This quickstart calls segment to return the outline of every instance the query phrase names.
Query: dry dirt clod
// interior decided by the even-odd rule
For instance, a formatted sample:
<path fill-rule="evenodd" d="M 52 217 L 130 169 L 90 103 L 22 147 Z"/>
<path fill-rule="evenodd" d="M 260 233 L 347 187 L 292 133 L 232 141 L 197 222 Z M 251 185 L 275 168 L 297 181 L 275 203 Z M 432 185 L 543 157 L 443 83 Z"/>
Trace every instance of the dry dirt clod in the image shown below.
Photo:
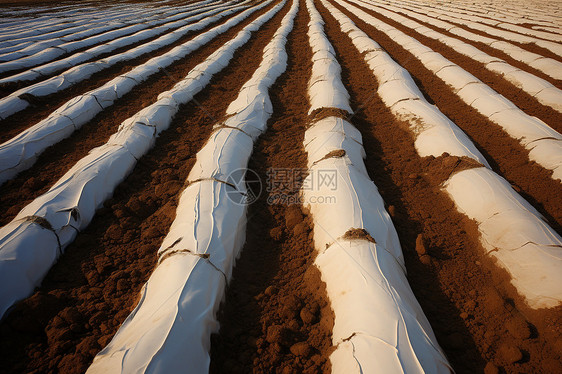
<path fill-rule="evenodd" d="M 297 205 L 290 205 L 285 211 L 285 223 L 288 230 L 293 230 L 295 226 L 303 221 L 304 217 L 300 209 Z"/>
<path fill-rule="evenodd" d="M 295 344 L 290 347 L 290 351 L 296 356 L 304 357 L 308 357 L 309 356 L 311 352 L 311 348 L 309 344 L 305 342 L 300 342 Z"/>
<path fill-rule="evenodd" d="M 524 318 L 520 317 L 515 317 L 506 322 L 505 326 L 509 332 L 515 337 L 521 339 L 527 339 L 531 337 L 531 331 L 528 322 Z"/>
<path fill-rule="evenodd" d="M 276 227 L 270 230 L 270 237 L 276 241 L 280 241 L 281 240 L 283 235 L 283 231 L 281 227 Z"/>
<path fill-rule="evenodd" d="M 425 246 L 424 239 L 422 234 L 418 234 L 417 238 L 416 239 L 416 244 L 415 249 L 419 256 L 422 256 L 428 253 Z"/>
<path fill-rule="evenodd" d="M 506 344 L 501 345 L 497 353 L 499 357 L 507 363 L 510 364 L 514 363 L 521 360 L 523 357 L 521 350 L 517 347 L 513 345 L 505 343 Z"/>
<path fill-rule="evenodd" d="M 499 374 L 499 370 L 497 366 L 495 366 L 492 362 L 488 362 L 485 367 L 484 369 L 484 373 L 487 374 Z"/>

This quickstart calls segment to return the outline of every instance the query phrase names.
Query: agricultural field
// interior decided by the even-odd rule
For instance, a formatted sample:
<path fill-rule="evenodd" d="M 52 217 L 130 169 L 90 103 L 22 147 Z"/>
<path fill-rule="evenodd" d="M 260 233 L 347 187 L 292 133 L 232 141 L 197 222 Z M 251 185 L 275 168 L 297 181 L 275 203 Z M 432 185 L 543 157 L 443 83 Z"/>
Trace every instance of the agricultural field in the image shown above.
<path fill-rule="evenodd" d="M 541 0 L 355 0 L 47 1 L 0 1 L 0 373 L 205 373 L 562 373 L 562 2 Z"/>

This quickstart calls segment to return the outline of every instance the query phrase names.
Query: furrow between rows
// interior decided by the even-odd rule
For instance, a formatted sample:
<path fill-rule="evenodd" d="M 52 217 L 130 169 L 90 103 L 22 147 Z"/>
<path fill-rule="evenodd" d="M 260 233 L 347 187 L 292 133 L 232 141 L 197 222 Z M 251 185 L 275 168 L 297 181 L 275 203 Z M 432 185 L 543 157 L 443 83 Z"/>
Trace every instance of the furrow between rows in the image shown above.
<path fill-rule="evenodd" d="M 4 268 L 0 275 L 7 278 L 15 276 L 22 277 L 21 282 L 13 287 L 6 287 L 0 294 L 1 310 L 5 311 L 16 301 L 24 297 L 38 285 L 49 269 L 81 230 L 85 229 L 95 215 L 95 211 L 112 195 L 114 190 L 133 169 L 137 161 L 151 149 L 159 133 L 167 129 L 180 105 L 189 102 L 193 96 L 205 87 L 214 74 L 228 66 L 234 52 L 248 41 L 257 25 L 266 18 L 271 17 L 279 10 L 276 6 L 248 24 L 230 40 L 192 69 L 169 90 L 159 94 L 156 101 L 144 106 L 139 112 L 121 122 L 117 131 L 102 145 L 93 149 L 84 157 L 79 160 L 45 193 L 35 198 L 30 204 L 26 205 L 10 223 L 0 229 L 1 235 L 0 265 Z M 33 246 L 35 255 L 23 248 L 38 240 L 42 243 L 41 247 Z M 272 1 L 262 3 L 252 10 L 257 10 L 271 5 Z M 244 14 L 246 19 L 252 12 Z"/>
<path fill-rule="evenodd" d="M 188 364 L 196 372 L 207 372 L 209 367 L 209 344 L 211 333 L 217 331 L 216 312 L 223 297 L 226 284 L 230 281 L 233 267 L 245 240 L 247 202 L 252 202 L 251 189 L 247 184 L 244 170 L 252 152 L 252 143 L 267 129 L 266 122 L 271 112 L 268 89 L 285 69 L 286 59 L 284 48 L 287 33 L 291 30 L 298 3 L 294 2 L 271 40 L 264 49 L 260 66 L 243 86 L 238 96 L 226 109 L 226 120 L 215 123 L 212 135 L 196 156 L 196 162 L 186 180 L 186 187 L 179 200 L 175 219 L 158 252 L 158 264 L 142 291 L 139 303 L 109 344 L 95 359 L 88 372 L 128 372 L 130 368 L 159 366 L 163 371 L 176 371 Z M 157 319 L 157 323 L 146 323 Z"/>
<path fill-rule="evenodd" d="M 174 22 L 180 24 L 176 29 L 166 30 L 159 32 L 155 29 L 144 30 L 145 37 L 125 43 L 120 43 L 117 39 L 109 43 L 118 43 L 107 48 L 106 43 L 96 47 L 101 53 L 84 61 L 72 62 L 62 67 L 62 72 L 56 69 L 46 69 L 42 71 L 32 70 L 20 74 L 11 79 L 4 79 L 0 87 L 0 92 L 2 96 L 1 105 L 1 116 L 8 119 L 11 115 L 26 108 L 25 101 L 15 100 L 18 96 L 32 100 L 65 89 L 114 64 L 138 57 L 145 53 L 153 52 L 158 47 L 164 47 L 175 42 L 179 38 L 185 35 L 185 31 L 196 29 L 209 16 L 219 13 L 223 10 L 239 6 L 241 2 L 234 5 L 219 7 L 212 10 L 204 11 L 196 15 L 188 17 L 184 20 Z M 180 26 L 185 21 L 186 25 Z M 165 29 L 166 25 L 160 26 Z"/>
<path fill-rule="evenodd" d="M 398 12 L 409 19 L 413 20 L 426 27 L 449 37 L 458 39 L 477 48 L 490 56 L 498 58 L 517 68 L 527 72 L 545 80 L 561 90 L 562 88 L 562 73 L 559 73 L 555 67 L 559 65 L 562 69 L 562 63 L 552 60 L 550 61 L 550 65 L 541 66 L 537 64 L 537 60 L 533 58 L 528 52 L 517 53 L 517 49 L 513 46 L 511 54 L 507 54 L 504 50 L 498 49 L 494 43 L 498 39 L 493 39 L 489 37 L 484 37 L 459 29 L 455 26 L 447 22 L 439 20 L 404 9 L 393 5 L 392 10 Z M 539 58 L 538 60 L 547 60 L 544 58 Z"/>
<path fill-rule="evenodd" d="M 65 43 L 63 42 L 78 40 L 94 34 L 93 30 L 87 30 L 94 24 L 98 24 L 102 22 L 106 24 L 110 24 L 116 20 L 123 21 L 120 16 L 107 14 L 105 17 L 101 11 L 97 18 L 101 18 L 101 20 L 93 19 L 90 17 L 86 17 L 86 20 L 82 22 L 84 31 L 76 33 L 69 33 L 65 30 L 66 35 L 58 35 L 49 33 L 41 35 L 21 43 L 14 45 L 10 48 L 10 51 L 18 51 L 22 54 L 25 50 L 25 56 L 30 55 L 42 49 L 53 46 Z M 200 2 L 197 6 L 184 6 L 180 8 L 186 10 L 195 9 L 210 3 L 213 5 L 217 1 L 209 0 Z M 162 18 L 171 13 L 170 11 L 165 11 L 161 12 L 158 12 L 157 16 Z M 135 14 L 129 14 L 129 19 L 139 19 L 141 15 Z M 9 54 L 0 54 L 0 60 L 4 60 L 8 59 Z M 17 40 L 11 40 L 7 43 L 17 43 Z M 76 17 L 72 17 L 72 22 L 75 22 Z M 10 56 L 10 59 L 15 59 L 15 56 Z M 1 50 L 6 52 L 6 47 Z"/>
<path fill-rule="evenodd" d="M 274 111 L 268 123 L 268 130 L 257 141 L 249 166 L 264 183 L 262 195 L 248 207 L 246 243 L 234 269 L 232 281 L 227 290 L 225 301 L 219 312 L 220 333 L 212 338 L 211 373 L 242 373 L 253 367 L 256 372 L 330 372 L 330 364 L 328 359 L 331 349 L 331 335 L 333 316 L 319 272 L 313 265 L 315 254 L 311 232 L 312 226 L 311 217 L 303 211 L 298 191 L 306 174 L 306 154 L 301 146 L 308 121 L 307 83 L 311 73 L 312 56 L 306 33 L 309 18 L 304 1 L 300 1 L 300 9 L 287 44 L 288 68 L 270 91 Z"/>
<path fill-rule="evenodd" d="M 425 3 L 419 11 L 439 19 L 445 20 L 456 24 L 470 31 L 478 33 L 482 35 L 491 35 L 520 46 L 533 52 L 536 51 L 546 57 L 554 58 L 560 61 L 562 54 L 562 45 L 558 43 L 550 41 L 546 41 L 534 38 L 509 31 L 496 28 L 477 22 L 465 19 L 457 14 L 441 11 L 439 9 L 429 8 Z"/>
<path fill-rule="evenodd" d="M 396 231 L 376 186 L 369 177 L 363 160 L 365 153 L 361 135 L 349 120 L 353 112 L 349 105 L 349 95 L 340 78 L 341 69 L 332 46 L 324 34 L 323 19 L 310 0 L 306 2 L 312 19 L 309 31 L 310 42 L 314 53 L 313 71 L 309 85 L 310 111 L 338 109 L 342 116 L 323 116 L 312 121 L 305 134 L 304 147 L 308 154 L 309 174 L 302 189 L 305 205 L 310 210 L 314 225 L 314 244 L 319 254 L 314 262 L 322 273 L 335 316 L 332 341 L 336 349 L 330 357 L 334 373 L 369 372 L 449 373 L 451 368 L 436 340 L 432 330 L 407 281 L 403 254 Z M 334 186 L 320 183 L 321 177 L 327 171 L 333 172 Z"/>
<path fill-rule="evenodd" d="M 501 132 L 508 131 L 512 132 L 509 136 L 505 135 L 499 138 L 491 139 L 501 143 L 519 137 L 518 146 L 512 149 L 518 150 L 529 159 L 540 161 L 545 170 L 547 178 L 538 179 L 543 183 L 543 179 L 548 183 L 548 178 L 552 178 L 556 185 L 557 176 L 551 173 L 546 168 L 562 170 L 556 166 L 559 165 L 558 155 L 561 143 L 560 134 L 547 126 L 538 119 L 528 116 L 474 77 L 451 62 L 446 62 L 452 66 L 449 72 L 446 68 L 440 69 L 431 64 L 447 61 L 440 55 L 434 52 L 420 55 L 420 50 L 414 50 L 419 47 L 425 51 L 431 52 L 429 48 L 423 46 L 416 40 L 395 29 L 393 33 L 410 42 L 407 46 L 403 46 L 393 40 L 391 41 L 388 35 L 389 31 L 382 32 L 369 25 L 368 29 L 377 34 L 377 40 L 385 40 L 389 44 L 382 45 L 388 50 L 400 51 L 404 53 L 401 62 L 405 67 L 409 64 L 417 66 L 420 70 L 413 75 L 421 80 L 425 78 L 428 82 L 423 82 L 422 87 L 427 92 L 436 89 L 442 93 L 438 96 L 433 95 L 432 98 L 441 109 L 453 101 L 457 109 L 452 111 L 446 110 L 446 115 L 460 118 L 457 123 L 461 128 L 465 128 L 464 122 L 468 125 L 475 125 L 463 117 L 467 112 L 477 114 L 472 120 L 483 121 L 487 124 L 482 131 L 490 131 L 495 128 Z M 472 100 L 465 95 L 472 91 L 468 89 L 474 89 L 478 92 L 487 92 L 498 100 L 489 101 L 476 97 Z M 514 117 L 502 117 L 508 112 L 498 113 L 507 104 L 522 117 L 518 119 Z M 520 131 L 534 131 L 536 142 L 528 142 L 523 139 L 531 133 L 518 136 L 513 135 Z M 466 90 L 461 92 L 457 88 L 468 81 L 472 81 L 476 83 L 466 85 Z M 534 124 L 528 127 L 522 123 L 527 120 Z M 557 187 L 550 191 L 550 195 L 556 196 Z M 377 19 L 373 17 L 368 21 L 378 23 Z M 439 62 L 426 60 L 435 57 Z M 368 13 L 362 13 L 366 18 L 371 17 Z M 439 78 L 432 72 L 438 70 Z M 465 101 L 472 102 L 471 106 L 466 105 Z M 423 66 L 414 61 L 427 63 Z M 544 130 L 544 138 L 539 135 Z M 449 85 L 455 85 L 454 91 Z M 483 149 L 484 153 L 492 150 Z M 541 196 L 533 196 L 538 200 Z M 416 53 L 419 57 L 415 56 L 411 53 Z M 359 12 L 363 12 L 359 9 L 355 8 Z M 469 136 L 475 136 L 471 132 Z M 531 130 L 532 126 L 536 130 Z M 524 144 L 526 149 L 522 149 Z M 525 121 L 521 122 L 524 117 Z M 461 98 L 465 100 L 457 100 Z M 552 138 L 547 134 L 551 134 Z"/>

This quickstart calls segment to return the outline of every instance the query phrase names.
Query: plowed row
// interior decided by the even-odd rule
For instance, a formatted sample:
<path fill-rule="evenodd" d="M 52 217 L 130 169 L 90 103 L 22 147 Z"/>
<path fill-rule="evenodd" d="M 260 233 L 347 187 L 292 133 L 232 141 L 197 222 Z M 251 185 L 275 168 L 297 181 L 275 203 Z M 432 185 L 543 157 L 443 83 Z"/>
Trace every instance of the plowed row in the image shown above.
<path fill-rule="evenodd" d="M 510 282 L 510 275 L 484 253 L 476 223 L 460 213 L 440 186 L 454 170 L 439 158 L 418 156 L 408 125 L 396 119 L 377 94 L 378 83 L 363 58 L 324 5 L 314 1 L 325 22 L 326 35 L 334 47 L 354 114 L 348 117 L 362 134 L 368 174 L 377 186 L 400 238 L 410 284 L 453 368 L 459 373 L 493 372 L 562 372 L 562 306 L 536 310 L 529 307 Z M 91 224 L 76 238 L 32 295 L 18 303 L 0 323 L 0 372 L 84 372 L 137 304 L 139 292 L 156 265 L 158 250 L 174 219 L 179 196 L 199 150 L 206 143 L 214 125 L 224 119 L 226 108 L 260 64 L 260 55 L 291 6 L 290 1 L 234 55 L 232 61 L 188 104 L 181 106 L 170 127 L 161 134 L 152 148 L 97 212 Z M 219 313 L 220 333 L 212 336 L 211 373 L 266 372 L 329 372 L 334 317 L 320 274 L 314 265 L 313 219 L 301 205 L 289 205 L 268 199 L 273 192 L 266 191 L 249 207 L 246 241 Z M 548 170 L 529 159 L 529 152 L 496 124 L 460 100 L 450 88 L 402 46 L 334 0 L 330 1 L 412 75 L 425 97 L 467 134 L 497 173 L 506 179 L 545 219 L 558 234 L 562 234 L 562 185 Z M 24 206 L 45 192 L 91 149 L 104 144 L 125 120 L 152 103 L 244 27 L 276 5 L 272 4 L 257 12 L 201 48 L 144 81 L 67 138 L 43 152 L 34 165 L 0 187 L 0 226 L 9 223 Z M 307 168 L 306 153 L 302 144 L 309 123 L 307 89 L 312 64 L 306 29 L 310 18 L 303 0 L 287 42 L 288 68 L 269 90 L 274 109 L 266 133 L 257 140 L 248 168 L 255 171 L 265 185 L 270 168 Z M 68 89 L 36 100 L 32 106 L 0 122 L 0 141 L 6 141 L 45 118 L 69 99 L 87 92 L 228 20 L 223 19 L 166 47 L 102 71 Z M 544 121 L 556 131 L 562 131 L 561 114 L 522 91 L 507 80 L 460 53 L 362 5 L 352 3 L 369 14 L 401 30 L 458 65 L 513 102 L 526 113 Z M 461 39 L 483 51 L 562 88 L 562 83 L 484 44 Z M 561 62 L 561 57 L 536 45 L 517 43 L 520 47 Z M 505 13 L 515 16 L 518 2 L 506 2 Z M 456 9 L 469 9 L 470 2 L 456 1 Z M 15 87 L 1 87 L 2 98 L 14 91 Z M 490 6 L 502 11 L 502 5 L 489 2 Z"/>

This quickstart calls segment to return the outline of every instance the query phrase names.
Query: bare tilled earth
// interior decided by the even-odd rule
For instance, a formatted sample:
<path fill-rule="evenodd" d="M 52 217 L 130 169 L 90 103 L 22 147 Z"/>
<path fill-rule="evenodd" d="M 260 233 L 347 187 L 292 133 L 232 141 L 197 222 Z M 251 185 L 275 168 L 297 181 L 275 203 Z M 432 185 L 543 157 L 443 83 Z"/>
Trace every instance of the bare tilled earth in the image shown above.
<path fill-rule="evenodd" d="M 341 68 L 341 79 L 348 92 L 353 114 L 330 109 L 309 115 L 308 85 L 312 72 L 312 51 L 307 33 L 311 18 L 304 0 L 299 0 L 299 9 L 286 42 L 287 68 L 269 89 L 272 111 L 265 132 L 256 140 L 248 166 L 262 180 L 261 196 L 247 208 L 246 240 L 217 313 L 220 330 L 210 337 L 210 373 L 327 373 L 332 367 L 330 356 L 335 349 L 332 333 L 336 321 L 321 273 L 313 263 L 318 254 L 313 241 L 314 217 L 301 203 L 291 204 L 275 198 L 280 191 L 267 187 L 271 169 L 307 170 L 307 154 L 303 145 L 305 132 L 314 119 L 331 116 L 347 119 L 361 132 L 368 175 L 377 187 L 398 234 L 405 260 L 408 281 L 453 369 L 458 373 L 562 373 L 562 306 L 532 309 L 513 285 L 511 275 L 483 250 L 478 224 L 459 211 L 442 185 L 453 173 L 483 166 L 472 159 L 448 155 L 419 157 L 408 123 L 398 120 L 376 92 L 380 84 L 349 36 L 341 31 L 338 21 L 320 1 L 313 1 L 325 23 L 324 28 Z M 176 216 L 177 205 L 198 152 L 207 142 L 215 126 L 225 119 L 227 108 L 259 67 L 264 47 L 269 43 L 293 3 L 289 0 L 281 10 L 262 26 L 234 54 L 231 60 L 189 103 L 180 106 L 168 129 L 160 134 L 151 150 L 138 160 L 132 171 L 97 211 L 93 221 L 75 238 L 31 295 L 16 303 L 0 321 L 0 373 L 81 373 L 87 370 L 95 356 L 107 345 L 139 301 L 139 293 L 157 265 L 157 253 Z M 529 151 L 499 126 L 459 98 L 451 88 L 403 46 L 341 4 L 329 0 L 411 74 L 424 96 L 464 132 L 498 174 L 541 214 L 559 236 L 562 232 L 562 185 L 547 168 L 529 159 Z M 276 0 L 180 60 L 152 75 L 65 139 L 47 148 L 30 167 L 0 186 L 0 225 L 7 225 L 28 204 L 49 190 L 67 171 L 94 148 L 105 144 L 127 119 L 158 100 L 158 95 L 168 90 L 244 28 L 278 4 Z M 32 100 L 31 106 L 1 121 L 0 141 L 6 142 L 45 118 L 70 99 L 94 89 L 144 63 L 228 21 L 228 16 L 171 44 L 131 60 L 114 65 L 65 90 Z M 545 104 L 466 55 L 359 4 L 352 3 L 370 15 L 397 28 L 466 70 L 531 116 L 536 117 L 556 131 L 562 131 L 561 112 Z M 484 43 L 458 37 L 427 22 L 418 21 L 428 27 L 471 44 L 486 53 L 530 73 L 562 90 L 562 82 Z M 562 57 L 534 44 L 512 42 L 522 48 L 562 63 Z M 291 176 L 289 194 L 297 199 L 306 172 Z M 46 76 L 35 81 L 0 87 L 1 99 L 18 89 L 51 77 Z M 173 7 L 191 2 L 169 1 L 147 5 Z M 156 38 L 118 48 L 113 55 L 149 42 Z M 0 36 L 9 31 L 0 12 Z M 32 3 L 43 11 L 53 2 Z M 502 1 L 486 1 L 486 6 L 502 7 Z M 29 3 L 9 1 L 22 10 Z M 520 24 L 533 31 L 534 22 Z M 472 2 L 454 1 L 459 8 Z M 134 7 L 137 2 L 119 2 Z"/>

